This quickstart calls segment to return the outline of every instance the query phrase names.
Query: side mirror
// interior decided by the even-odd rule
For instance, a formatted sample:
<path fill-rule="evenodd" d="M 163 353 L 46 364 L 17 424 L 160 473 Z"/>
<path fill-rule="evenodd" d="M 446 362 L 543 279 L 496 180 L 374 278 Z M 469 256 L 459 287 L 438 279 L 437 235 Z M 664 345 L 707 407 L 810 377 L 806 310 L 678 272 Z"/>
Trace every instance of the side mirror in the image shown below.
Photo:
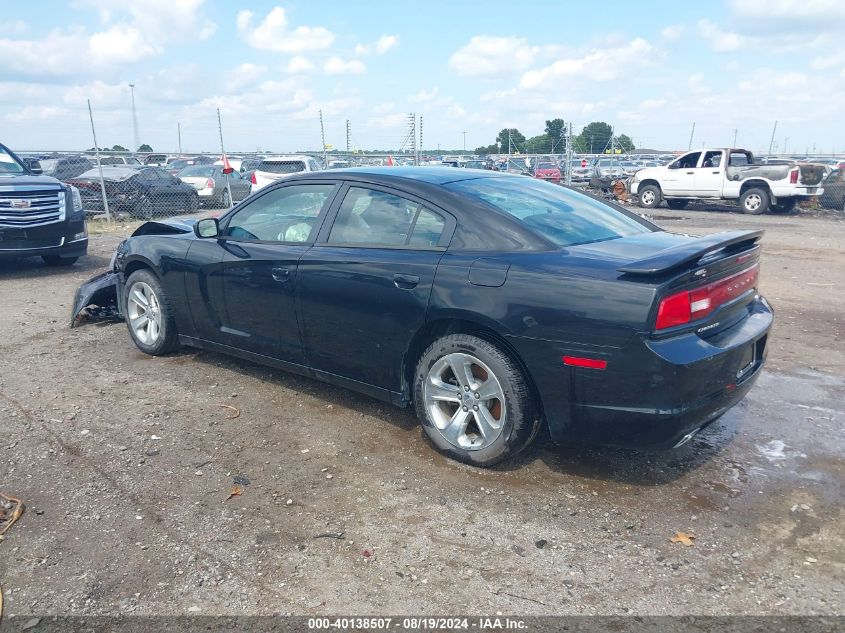
<path fill-rule="evenodd" d="M 674 163 L 670 163 L 667 167 L 670 169 L 677 169 L 678 167 L 678 163 L 672 162 Z"/>
<path fill-rule="evenodd" d="M 217 218 L 202 218 L 194 226 L 194 233 L 199 238 L 215 238 L 219 236 L 219 222 Z"/>
<path fill-rule="evenodd" d="M 28 170 L 34 175 L 39 175 L 43 174 L 43 170 L 40 163 L 37 159 L 29 158 L 24 158 L 23 161 Z"/>

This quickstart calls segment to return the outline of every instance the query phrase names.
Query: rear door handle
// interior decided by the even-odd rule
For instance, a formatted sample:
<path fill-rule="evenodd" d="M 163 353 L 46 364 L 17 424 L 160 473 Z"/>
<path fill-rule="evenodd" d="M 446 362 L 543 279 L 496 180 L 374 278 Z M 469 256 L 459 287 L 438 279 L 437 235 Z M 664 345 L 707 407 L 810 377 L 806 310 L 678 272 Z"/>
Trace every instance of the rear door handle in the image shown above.
<path fill-rule="evenodd" d="M 407 274 L 394 274 L 394 283 L 397 288 L 410 290 L 416 287 L 420 280 L 419 276 Z"/>
<path fill-rule="evenodd" d="M 290 277 L 290 273 L 289 269 L 281 267 L 274 267 L 271 272 L 272 276 L 275 281 L 281 282 L 285 282 L 289 281 Z"/>

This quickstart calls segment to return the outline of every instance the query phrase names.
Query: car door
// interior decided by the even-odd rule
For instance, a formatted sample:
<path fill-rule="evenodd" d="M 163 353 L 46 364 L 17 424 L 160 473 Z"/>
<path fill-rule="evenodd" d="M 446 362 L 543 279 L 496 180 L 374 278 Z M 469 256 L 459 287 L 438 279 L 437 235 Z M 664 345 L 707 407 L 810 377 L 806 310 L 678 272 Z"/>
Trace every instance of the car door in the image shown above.
<path fill-rule="evenodd" d="M 221 250 L 218 276 L 224 305 L 219 320 L 219 343 L 299 365 L 303 364 L 302 347 L 295 303 L 295 294 L 298 282 L 298 263 L 318 232 L 320 223 L 337 186 L 334 181 L 294 184 L 276 187 L 246 204 L 240 206 L 221 223 L 221 236 L 217 241 Z"/>
<path fill-rule="evenodd" d="M 232 201 L 238 201 L 242 200 L 249 195 L 251 183 L 244 180 L 239 172 L 234 171 L 228 175 L 230 185 L 232 192 Z"/>
<path fill-rule="evenodd" d="M 401 368 L 403 356 L 414 334 L 424 323 L 436 268 L 454 229 L 454 218 L 419 199 L 387 188 L 355 183 L 343 187 L 315 245 L 301 258 L 299 269 L 299 302 L 306 361 L 316 372 L 340 377 L 393 392 L 401 391 Z"/>
<path fill-rule="evenodd" d="M 704 197 L 717 197 L 721 194 L 724 166 L 723 167 L 724 153 L 722 150 L 712 150 L 705 152 L 700 164 L 695 170 L 695 174 L 694 189 L 697 195 Z"/>
<path fill-rule="evenodd" d="M 701 151 L 685 154 L 669 165 L 665 175 L 661 180 L 661 186 L 663 194 L 669 196 L 681 196 L 694 194 L 696 168 L 701 157 Z"/>

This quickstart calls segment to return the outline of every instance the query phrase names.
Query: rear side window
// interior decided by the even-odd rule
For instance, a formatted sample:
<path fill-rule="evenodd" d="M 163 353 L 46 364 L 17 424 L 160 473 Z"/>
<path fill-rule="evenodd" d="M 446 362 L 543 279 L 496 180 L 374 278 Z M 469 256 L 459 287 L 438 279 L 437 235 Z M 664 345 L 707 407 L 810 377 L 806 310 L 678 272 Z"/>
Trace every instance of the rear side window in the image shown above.
<path fill-rule="evenodd" d="M 287 174 L 305 171 L 305 163 L 299 159 L 294 161 L 262 161 L 256 170 L 278 174 Z"/>
<path fill-rule="evenodd" d="M 445 226 L 444 219 L 437 214 L 406 198 L 385 192 L 358 187 L 350 187 L 338 212 L 328 239 L 328 243 L 339 244 L 364 244 L 376 246 L 414 246 L 422 248 L 430 248 L 437 247 Z"/>
<path fill-rule="evenodd" d="M 449 183 L 444 187 L 466 196 L 483 202 L 515 218 L 537 233 L 561 247 L 602 241 L 651 232 L 648 226 L 618 210 L 584 194 L 536 179 L 510 178 L 480 178 Z"/>

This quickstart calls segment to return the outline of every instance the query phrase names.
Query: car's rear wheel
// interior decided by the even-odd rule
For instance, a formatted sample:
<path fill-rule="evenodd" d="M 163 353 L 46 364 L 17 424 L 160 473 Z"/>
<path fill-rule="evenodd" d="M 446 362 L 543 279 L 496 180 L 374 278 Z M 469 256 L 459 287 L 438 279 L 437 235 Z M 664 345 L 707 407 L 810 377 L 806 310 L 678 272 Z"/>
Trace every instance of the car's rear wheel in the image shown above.
<path fill-rule="evenodd" d="M 740 207 L 744 213 L 755 215 L 764 213 L 769 209 L 770 199 L 768 192 L 761 188 L 750 188 L 741 195 L 740 200 Z"/>
<path fill-rule="evenodd" d="M 689 201 L 680 199 L 675 199 L 673 200 L 668 200 L 666 201 L 669 208 L 675 210 L 681 210 L 686 208 Z"/>
<path fill-rule="evenodd" d="M 439 450 L 456 460 L 478 466 L 491 466 L 515 455 L 531 442 L 540 424 L 538 409 L 529 384 L 521 368 L 508 354 L 495 344 L 472 335 L 454 334 L 438 339 L 424 352 L 417 366 L 414 387 L 415 408 L 426 434 Z"/>
<path fill-rule="evenodd" d="M 660 188 L 655 185 L 646 185 L 639 190 L 638 194 L 639 200 L 639 204 L 641 207 L 650 209 L 659 206 L 662 198 Z"/>
<path fill-rule="evenodd" d="M 162 355 L 174 351 L 178 346 L 177 330 L 169 300 L 158 278 L 150 270 L 138 270 L 130 275 L 126 282 L 124 291 L 123 304 L 126 323 L 133 341 L 140 350 L 151 355 Z"/>
<path fill-rule="evenodd" d="M 50 266 L 69 266 L 74 264 L 79 258 L 77 257 L 64 257 L 57 255 L 45 255 L 41 257 L 45 263 Z"/>
<path fill-rule="evenodd" d="M 130 214 L 139 219 L 144 219 L 148 220 L 153 218 L 153 204 L 149 197 L 143 196 L 138 202 Z"/>

